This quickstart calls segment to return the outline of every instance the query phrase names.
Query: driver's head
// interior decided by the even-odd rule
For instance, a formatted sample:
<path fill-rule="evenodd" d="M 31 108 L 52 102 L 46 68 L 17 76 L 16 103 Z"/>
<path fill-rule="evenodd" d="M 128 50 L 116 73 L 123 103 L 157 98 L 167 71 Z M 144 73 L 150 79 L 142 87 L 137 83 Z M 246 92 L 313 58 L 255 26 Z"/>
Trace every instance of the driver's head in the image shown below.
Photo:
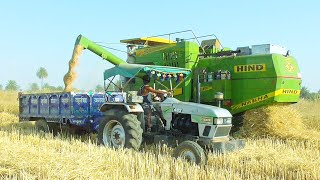
<path fill-rule="evenodd" d="M 148 84 L 150 81 L 150 77 L 148 75 L 144 75 L 142 79 L 143 79 L 143 83 L 146 84 Z"/>

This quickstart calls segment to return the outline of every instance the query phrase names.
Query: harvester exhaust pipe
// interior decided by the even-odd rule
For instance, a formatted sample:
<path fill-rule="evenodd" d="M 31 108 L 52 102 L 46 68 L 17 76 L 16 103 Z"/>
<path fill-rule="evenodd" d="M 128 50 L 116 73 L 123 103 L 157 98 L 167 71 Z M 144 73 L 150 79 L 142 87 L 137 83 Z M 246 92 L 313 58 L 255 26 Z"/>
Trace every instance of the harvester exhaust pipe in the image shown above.
<path fill-rule="evenodd" d="M 199 70 L 197 73 L 196 80 L 197 84 L 196 85 L 196 103 L 199 103 L 200 105 L 201 91 L 200 77 Z"/>
<path fill-rule="evenodd" d="M 106 60 L 115 65 L 123 64 L 124 63 L 128 63 L 126 62 L 100 46 L 82 35 L 79 35 L 76 40 L 75 45 L 75 46 L 79 45 L 86 49 L 87 49 L 99 56 Z"/>

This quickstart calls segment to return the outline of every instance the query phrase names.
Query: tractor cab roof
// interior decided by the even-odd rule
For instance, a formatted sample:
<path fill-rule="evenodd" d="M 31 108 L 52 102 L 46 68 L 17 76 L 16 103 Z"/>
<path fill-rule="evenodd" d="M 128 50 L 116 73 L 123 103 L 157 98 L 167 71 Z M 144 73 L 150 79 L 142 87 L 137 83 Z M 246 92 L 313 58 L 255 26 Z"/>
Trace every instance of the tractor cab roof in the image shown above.
<path fill-rule="evenodd" d="M 138 64 L 130 64 L 124 63 L 126 64 L 120 64 L 115 66 L 115 67 L 105 70 L 104 75 L 104 80 L 105 80 L 111 77 L 118 75 L 125 77 L 131 78 L 136 77 L 142 78 L 144 75 L 148 75 L 156 79 L 164 80 L 168 80 L 172 78 L 176 79 L 180 77 L 181 78 L 187 77 L 191 72 L 191 70 L 183 68 L 172 67 L 166 66 L 144 65 Z"/>
<path fill-rule="evenodd" d="M 144 76 L 148 75 L 149 77 L 154 79 L 154 82 L 156 82 L 167 89 L 169 89 L 166 85 L 163 84 L 159 81 L 168 81 L 170 82 L 170 90 L 173 90 L 177 88 L 185 79 L 191 72 L 191 70 L 183 68 L 172 67 L 166 66 L 144 65 L 140 64 L 131 64 L 123 63 L 125 64 L 120 64 L 115 66 L 115 67 L 105 70 L 104 75 L 104 80 L 108 80 L 110 82 L 107 88 L 107 90 L 110 85 L 110 83 L 114 84 L 113 82 L 114 78 L 118 75 L 129 78 L 126 82 L 124 86 L 128 85 L 128 84 L 133 78 L 137 77 L 142 79 Z M 176 86 L 172 88 L 172 80 L 176 81 Z M 119 87 L 119 89 L 124 89 L 121 87 Z"/>

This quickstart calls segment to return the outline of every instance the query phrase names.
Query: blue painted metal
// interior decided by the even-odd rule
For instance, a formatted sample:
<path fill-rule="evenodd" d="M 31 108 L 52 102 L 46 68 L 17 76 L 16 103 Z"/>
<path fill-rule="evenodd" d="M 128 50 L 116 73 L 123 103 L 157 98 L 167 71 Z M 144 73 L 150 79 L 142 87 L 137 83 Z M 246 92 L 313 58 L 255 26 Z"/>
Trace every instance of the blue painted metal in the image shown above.
<path fill-rule="evenodd" d="M 105 94 L 94 94 L 90 95 L 86 93 L 79 93 L 68 92 L 64 93 L 52 93 L 30 94 L 19 94 L 19 104 L 20 110 L 19 115 L 20 121 L 31 120 L 42 118 L 49 122 L 61 123 L 62 122 L 67 122 L 76 126 L 83 127 L 89 127 L 90 131 L 97 131 L 100 122 L 103 117 L 103 113 L 99 111 L 101 105 L 106 102 Z"/>
<path fill-rule="evenodd" d="M 99 110 L 102 105 L 106 102 L 106 98 L 105 94 L 93 94 L 91 100 L 91 113 L 90 111 L 93 121 L 91 124 L 91 129 L 94 129 L 96 132 L 98 129 L 100 121 L 103 119 L 103 113 Z"/>

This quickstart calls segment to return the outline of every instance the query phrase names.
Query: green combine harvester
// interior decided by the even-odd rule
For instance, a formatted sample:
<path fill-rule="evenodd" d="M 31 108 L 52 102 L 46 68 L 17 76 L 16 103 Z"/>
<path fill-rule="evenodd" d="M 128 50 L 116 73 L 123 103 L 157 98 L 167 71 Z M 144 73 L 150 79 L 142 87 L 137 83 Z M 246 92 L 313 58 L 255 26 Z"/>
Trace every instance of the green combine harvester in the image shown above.
<path fill-rule="evenodd" d="M 222 48 L 220 41 L 217 38 L 204 40 L 200 43 L 199 39 L 194 36 L 195 42 L 177 38 L 175 41 L 158 37 L 146 37 L 131 39 L 121 40 L 122 43 L 126 43 L 128 48 L 128 58 L 126 62 L 115 56 L 97 44 L 80 35 L 77 39 L 76 45 L 80 45 L 116 65 L 129 62 L 136 64 L 167 66 L 186 68 L 192 70 L 191 75 L 186 78 L 178 87 L 174 92 L 175 98 L 187 102 L 195 102 L 204 104 L 215 105 L 219 102 L 216 97 L 223 94 L 223 100 L 220 106 L 227 109 L 235 116 L 241 115 L 244 112 L 251 109 L 267 105 L 278 103 L 295 103 L 299 100 L 301 85 L 301 74 L 297 62 L 284 47 L 267 44 L 240 47 L 235 50 L 231 50 L 228 48 Z M 142 84 L 141 80 L 137 79 L 131 82 L 130 90 L 137 90 Z M 166 75 L 151 72 L 151 76 L 157 76 L 160 82 L 166 78 Z M 173 85 L 177 85 L 182 77 L 177 77 Z"/>

